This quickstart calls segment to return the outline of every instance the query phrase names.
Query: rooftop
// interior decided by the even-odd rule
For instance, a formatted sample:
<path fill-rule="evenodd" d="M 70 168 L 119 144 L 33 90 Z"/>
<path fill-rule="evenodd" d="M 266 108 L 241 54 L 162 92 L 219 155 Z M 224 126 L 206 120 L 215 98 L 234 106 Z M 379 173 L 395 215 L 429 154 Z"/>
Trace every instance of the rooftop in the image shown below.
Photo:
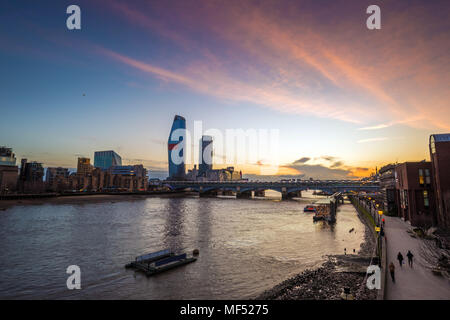
<path fill-rule="evenodd" d="M 435 142 L 450 142 L 450 133 L 445 133 L 447 134 L 432 134 L 431 137 L 434 137 Z"/>

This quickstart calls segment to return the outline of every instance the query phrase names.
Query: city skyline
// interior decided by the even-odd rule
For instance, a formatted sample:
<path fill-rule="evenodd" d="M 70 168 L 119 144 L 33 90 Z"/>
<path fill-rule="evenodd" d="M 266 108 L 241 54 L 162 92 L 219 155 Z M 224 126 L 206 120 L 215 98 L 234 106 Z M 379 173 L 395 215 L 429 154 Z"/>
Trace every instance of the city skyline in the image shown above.
<path fill-rule="evenodd" d="M 382 30 L 368 30 L 365 24 L 368 1 L 336 1 L 324 7 L 312 1 L 301 1 L 297 3 L 264 1 L 258 6 L 230 1 L 225 5 L 218 2 L 189 1 L 166 4 L 155 2 L 79 1 L 82 14 L 82 30 L 68 31 L 65 25 L 67 4 L 44 1 L 37 3 L 2 3 L 0 25 L 2 74 L 0 78 L 1 94 L 0 144 L 13 148 L 17 157 L 43 162 L 45 166 L 76 167 L 77 157 L 92 158 L 94 150 L 114 150 L 123 156 L 124 164 L 141 163 L 152 171 L 167 171 L 167 137 L 175 113 L 186 117 L 188 128 L 192 128 L 194 121 L 202 120 L 204 129 L 280 129 L 280 175 L 316 174 L 355 178 L 367 175 L 377 167 L 393 162 L 429 160 L 427 147 L 430 134 L 450 132 L 448 53 L 450 48 L 449 25 L 445 10 L 439 11 L 444 2 L 434 3 L 385 1 L 381 4 Z M 260 162 L 235 166 L 246 174 L 258 174 Z"/>

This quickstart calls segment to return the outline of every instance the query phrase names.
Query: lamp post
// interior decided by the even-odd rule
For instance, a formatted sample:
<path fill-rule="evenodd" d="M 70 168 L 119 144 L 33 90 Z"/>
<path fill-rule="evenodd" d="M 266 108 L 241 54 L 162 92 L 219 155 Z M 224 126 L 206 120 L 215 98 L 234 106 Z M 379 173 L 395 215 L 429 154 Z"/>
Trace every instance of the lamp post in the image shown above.
<path fill-rule="evenodd" d="M 373 198 L 371 205 L 371 209 L 372 217 L 374 218 L 374 222 L 376 218 L 375 217 L 375 201 Z"/>
<path fill-rule="evenodd" d="M 376 210 L 378 213 L 378 219 L 377 217 L 378 226 L 380 226 L 380 221 L 381 223 L 380 218 L 380 211 L 378 210 L 379 208 L 379 204 L 377 203 L 375 204 Z"/>

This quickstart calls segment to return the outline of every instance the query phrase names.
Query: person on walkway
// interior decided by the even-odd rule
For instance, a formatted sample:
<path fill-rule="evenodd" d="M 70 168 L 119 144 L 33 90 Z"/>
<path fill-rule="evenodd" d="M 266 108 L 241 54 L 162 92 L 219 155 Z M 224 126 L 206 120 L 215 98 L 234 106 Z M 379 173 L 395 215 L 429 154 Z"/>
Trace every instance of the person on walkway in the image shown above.
<path fill-rule="evenodd" d="M 401 253 L 400 251 L 397 256 L 397 258 L 401 267 L 402 267 L 403 259 L 404 259 L 402 254 Z"/>
<path fill-rule="evenodd" d="M 409 265 L 412 269 L 413 266 L 413 256 L 414 256 L 409 249 L 407 255 Z"/>
<path fill-rule="evenodd" d="M 389 270 L 391 275 L 392 281 L 394 284 L 395 282 L 395 267 L 393 262 L 392 261 L 389 265 Z"/>

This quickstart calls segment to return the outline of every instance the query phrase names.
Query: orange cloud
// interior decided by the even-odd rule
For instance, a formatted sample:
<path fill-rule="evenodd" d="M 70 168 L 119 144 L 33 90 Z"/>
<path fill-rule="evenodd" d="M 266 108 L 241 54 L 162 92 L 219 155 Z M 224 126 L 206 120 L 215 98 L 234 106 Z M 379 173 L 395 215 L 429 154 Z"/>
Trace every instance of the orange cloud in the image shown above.
<path fill-rule="evenodd" d="M 450 49 L 449 24 L 447 19 L 447 27 L 435 25 L 430 12 L 417 5 L 404 10 L 388 1 L 390 15 L 383 19 L 382 31 L 368 32 L 362 22 L 355 25 L 355 20 L 341 18 L 328 25 L 302 9 L 294 8 L 293 13 L 286 10 L 275 10 L 272 2 L 263 1 L 259 6 L 247 3 L 229 1 L 225 4 L 219 2 L 209 1 L 191 11 L 189 6 L 174 6 L 171 11 L 171 21 L 177 21 L 178 25 L 153 18 L 127 4 L 114 4 L 113 8 L 127 20 L 176 43 L 183 49 L 198 54 L 186 62 L 184 69 L 178 69 L 175 74 L 127 57 L 114 57 L 122 62 L 146 72 L 186 85 L 195 90 L 227 99 L 253 102 L 279 111 L 297 114 L 309 114 L 358 123 L 384 122 L 388 118 L 390 125 L 403 124 L 419 128 L 429 128 L 450 129 L 450 93 L 448 89 L 450 63 L 448 53 Z M 214 47 L 195 38 L 193 31 L 206 35 L 224 48 L 219 54 Z M 435 32 L 439 26 L 445 31 Z"/>

